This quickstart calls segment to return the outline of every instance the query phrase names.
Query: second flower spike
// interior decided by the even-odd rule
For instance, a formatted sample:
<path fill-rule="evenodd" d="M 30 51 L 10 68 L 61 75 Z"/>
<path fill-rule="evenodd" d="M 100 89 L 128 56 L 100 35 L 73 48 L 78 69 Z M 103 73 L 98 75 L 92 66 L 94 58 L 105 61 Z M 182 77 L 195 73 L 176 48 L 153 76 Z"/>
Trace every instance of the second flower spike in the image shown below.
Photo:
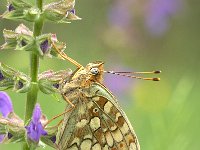
<path fill-rule="evenodd" d="M 34 149 L 39 146 L 40 142 L 41 141 L 52 147 L 56 148 L 55 147 L 56 136 L 58 128 L 57 126 L 51 127 L 45 127 L 44 129 L 44 126 L 48 121 L 46 117 L 42 112 L 39 104 L 36 104 L 32 117 L 32 119 L 25 125 L 23 120 L 16 115 L 13 108 L 12 102 L 8 94 L 5 92 L 0 91 L 0 143 L 5 143 L 3 144 L 10 143 L 23 142 L 27 142 L 30 148 Z"/>

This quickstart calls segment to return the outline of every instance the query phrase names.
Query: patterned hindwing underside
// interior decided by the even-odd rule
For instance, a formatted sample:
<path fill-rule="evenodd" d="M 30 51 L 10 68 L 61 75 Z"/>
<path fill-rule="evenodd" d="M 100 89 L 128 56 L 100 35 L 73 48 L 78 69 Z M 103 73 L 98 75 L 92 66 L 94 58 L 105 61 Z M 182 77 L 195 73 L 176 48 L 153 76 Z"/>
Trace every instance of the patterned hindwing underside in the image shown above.
<path fill-rule="evenodd" d="M 108 130 L 104 132 L 104 134 L 106 138 L 106 144 L 108 147 L 108 149 L 115 150 L 119 150 L 117 149 L 124 150 L 139 150 L 139 148 L 137 138 L 131 126 L 124 113 L 120 108 L 116 106 L 116 103 L 114 103 L 106 98 L 101 96 L 97 97 L 95 97 L 94 96 L 93 101 L 98 108 L 99 108 L 102 113 L 101 120 L 103 120 L 106 124 Z"/>
<path fill-rule="evenodd" d="M 125 114 L 118 108 L 109 100 L 101 96 L 97 96 L 92 98 L 85 98 L 79 101 L 75 108 L 68 117 L 68 121 L 65 122 L 63 133 L 67 138 L 60 138 L 60 141 L 58 141 L 58 145 L 60 150 L 120 150 L 139 150 L 139 147 L 136 135 L 130 126 L 130 124 L 126 118 Z"/>

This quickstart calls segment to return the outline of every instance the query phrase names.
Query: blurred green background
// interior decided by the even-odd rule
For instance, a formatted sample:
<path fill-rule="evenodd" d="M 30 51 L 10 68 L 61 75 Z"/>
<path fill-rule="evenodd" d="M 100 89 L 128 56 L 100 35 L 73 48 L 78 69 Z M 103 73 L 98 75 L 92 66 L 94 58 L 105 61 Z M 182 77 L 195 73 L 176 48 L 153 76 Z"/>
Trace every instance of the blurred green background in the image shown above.
<path fill-rule="evenodd" d="M 131 0 L 113 0 L 109 1 L 103 0 L 77 0 L 75 5 L 77 15 L 84 19 L 80 21 L 75 21 L 70 24 L 56 24 L 48 22 L 44 27 L 44 33 L 56 33 L 59 40 L 67 43 L 66 53 L 83 65 L 98 60 L 104 61 L 106 70 L 127 71 L 141 71 L 162 70 L 161 81 L 157 82 L 145 81 L 125 78 L 107 74 L 105 77 L 105 83 L 119 100 L 119 102 L 126 113 L 134 128 L 137 134 L 142 150 L 197 150 L 200 146 L 200 128 L 199 106 L 200 104 L 199 60 L 200 56 L 200 1 L 194 0 L 139 0 L 135 1 Z M 17 69 L 26 73 L 29 71 L 29 56 L 28 52 L 15 51 L 11 50 L 2 50 L 0 53 L 0 61 Z M 50 95 L 45 95 L 40 92 L 38 99 L 44 113 L 50 118 L 64 110 L 65 102 L 62 101 L 58 102 Z M 68 68 L 76 69 L 68 62 L 56 59 L 45 58 L 41 61 L 40 68 L 40 72 L 50 69 L 57 70 Z M 15 111 L 19 116 L 23 118 L 26 94 L 17 94 L 9 90 L 8 92 L 13 101 Z M 0 19 L 0 44 L 5 43 L 1 33 L 4 28 L 13 30 L 22 22 L 16 22 Z M 21 144 L 11 144 L 9 145 L 0 145 L 1 150 L 21 149 Z M 0 0 L 0 14 L 6 9 L 6 0 Z M 32 24 L 24 22 L 27 26 L 32 27 Z M 52 149 L 47 146 L 46 149 Z"/>

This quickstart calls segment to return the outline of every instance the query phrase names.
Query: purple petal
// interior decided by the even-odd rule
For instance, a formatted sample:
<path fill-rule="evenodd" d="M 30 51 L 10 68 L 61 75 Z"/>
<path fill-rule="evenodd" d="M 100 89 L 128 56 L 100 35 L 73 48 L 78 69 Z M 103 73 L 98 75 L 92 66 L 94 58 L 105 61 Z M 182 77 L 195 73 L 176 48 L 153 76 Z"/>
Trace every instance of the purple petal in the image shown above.
<path fill-rule="evenodd" d="M 15 32 L 19 34 L 23 34 L 32 36 L 33 34 L 30 30 L 29 28 L 22 24 L 20 24 L 15 30 Z M 21 42 L 21 43 L 26 42 L 22 40 L 24 42 Z M 27 43 L 23 43 L 25 44 Z M 22 46 L 23 46 L 23 45 L 22 44 Z"/>
<path fill-rule="evenodd" d="M 15 10 L 14 6 L 11 4 L 8 6 L 8 10 L 9 12 Z"/>
<path fill-rule="evenodd" d="M 21 44 L 22 47 L 27 45 L 27 43 L 23 40 L 22 39 Z"/>
<path fill-rule="evenodd" d="M 43 128 L 42 124 L 39 122 L 38 124 L 34 124 L 32 121 L 29 126 L 26 127 L 27 131 L 27 134 L 30 139 L 36 142 L 38 142 L 41 136 L 43 135 L 43 136 L 47 135 L 47 133 Z"/>
<path fill-rule="evenodd" d="M 10 114 L 12 111 L 13 113 L 13 108 L 12 103 L 10 98 L 7 94 L 6 92 L 0 92 L 0 113 L 4 116 L 2 117 L 7 117 L 9 113 Z"/>
<path fill-rule="evenodd" d="M 1 133 L 0 138 L 0 144 L 2 142 L 5 136 L 6 135 L 2 135 Z"/>
<path fill-rule="evenodd" d="M 52 42 L 57 42 L 58 40 L 56 34 L 52 34 L 51 39 Z"/>
<path fill-rule="evenodd" d="M 49 139 L 54 143 L 56 142 L 56 136 L 53 136 Z"/>
<path fill-rule="evenodd" d="M 40 48 L 44 54 L 48 51 L 49 47 L 49 43 L 48 40 L 43 41 L 40 45 Z"/>
<path fill-rule="evenodd" d="M 17 89 L 21 89 L 23 87 L 23 83 L 20 81 L 18 81 L 17 85 Z"/>
<path fill-rule="evenodd" d="M 7 137 L 8 135 L 8 139 L 11 139 L 13 136 L 9 131 Z"/>
<path fill-rule="evenodd" d="M 43 136 L 47 135 L 47 132 L 44 130 L 40 120 L 42 114 L 41 113 L 41 109 L 39 105 L 40 104 L 36 104 L 33 114 L 32 119 L 29 125 L 29 126 L 26 127 L 27 131 L 27 134 L 29 138 L 30 139 L 36 142 L 38 142 L 41 136 L 43 135 Z"/>
<path fill-rule="evenodd" d="M 40 105 L 38 104 L 36 104 L 33 114 L 32 119 L 33 123 L 39 123 L 40 122 L 40 118 L 42 114 L 41 111 Z"/>
<path fill-rule="evenodd" d="M 73 9 L 69 11 L 72 13 L 75 14 L 75 9 Z"/>
<path fill-rule="evenodd" d="M 54 83 L 53 86 L 54 87 L 57 89 L 59 88 L 59 83 Z"/>

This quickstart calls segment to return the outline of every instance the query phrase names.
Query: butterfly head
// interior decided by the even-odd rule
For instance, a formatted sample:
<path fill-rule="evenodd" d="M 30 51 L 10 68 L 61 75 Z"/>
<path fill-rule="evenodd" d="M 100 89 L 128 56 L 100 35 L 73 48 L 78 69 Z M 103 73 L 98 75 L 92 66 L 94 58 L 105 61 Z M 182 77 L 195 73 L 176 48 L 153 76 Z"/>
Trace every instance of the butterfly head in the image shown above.
<path fill-rule="evenodd" d="M 104 63 L 100 61 L 96 61 L 98 62 L 90 63 L 85 67 L 86 72 L 88 73 L 88 77 L 91 78 L 88 80 L 92 81 L 102 83 L 103 78 L 102 78 L 104 70 L 103 65 Z"/>

